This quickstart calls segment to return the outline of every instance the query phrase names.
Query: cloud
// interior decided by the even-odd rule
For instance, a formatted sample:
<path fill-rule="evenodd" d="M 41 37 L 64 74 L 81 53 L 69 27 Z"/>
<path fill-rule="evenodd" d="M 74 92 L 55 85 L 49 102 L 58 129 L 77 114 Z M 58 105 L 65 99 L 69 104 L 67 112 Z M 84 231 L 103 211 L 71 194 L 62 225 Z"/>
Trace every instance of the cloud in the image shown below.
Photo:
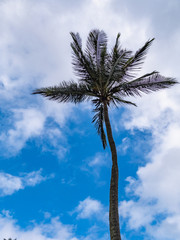
<path fill-rule="evenodd" d="M 70 214 L 76 214 L 77 221 L 78 220 L 84 221 L 85 219 L 91 221 L 93 224 L 88 230 L 85 236 L 81 237 L 80 239 L 84 240 L 88 240 L 99 239 L 97 240 L 109 239 L 109 234 L 107 231 L 107 227 L 109 223 L 108 219 L 109 214 L 107 208 L 99 201 L 90 197 L 88 197 L 82 201 L 80 201 L 78 205 Z"/>
<path fill-rule="evenodd" d="M 77 237 L 75 233 L 76 227 L 75 225 L 66 225 L 62 223 L 58 217 L 53 217 L 51 218 L 50 216 L 41 223 L 40 224 L 34 223 L 30 225 L 25 228 L 24 229 L 19 226 L 16 220 L 12 217 L 8 211 L 3 211 L 0 215 L 0 232 L 2 237 L 7 239 L 11 237 L 14 238 L 12 239 L 17 238 L 19 240 L 25 240 L 23 239 L 30 240 L 32 239 L 45 240 L 91 240 L 95 239 L 100 240 L 105 240 L 109 239 L 109 234 L 107 233 L 102 232 L 102 229 L 94 225 L 94 226 L 90 228 L 84 236 L 81 236 Z"/>
<path fill-rule="evenodd" d="M 13 117 L 13 124 L 14 124 L 13 128 L 8 129 L 1 133 L 0 137 L 0 141 L 2 145 L 6 148 L 10 149 L 10 152 L 6 153 L 4 150 L 4 154 L 16 154 L 17 152 L 23 148 L 27 140 L 32 137 L 37 136 L 41 134 L 44 126 L 45 119 L 43 114 L 36 109 L 32 108 L 28 108 L 30 109 L 14 109 L 13 112 L 14 116 Z"/>
<path fill-rule="evenodd" d="M 110 37 L 110 44 L 114 43 L 117 32 L 121 30 L 123 33 L 123 40 L 132 39 L 134 35 L 137 42 L 145 40 L 148 23 L 140 21 L 137 23 L 128 21 L 124 13 L 120 16 L 119 14 L 114 14 L 110 0 L 102 1 L 79 1 L 75 4 L 71 2 L 74 6 L 72 15 L 72 8 L 68 8 L 70 3 L 66 4 L 56 1 L 26 1 L 18 0 L 16 1 L 10 0 L 1 2 L 0 15 L 0 29 L 1 33 L 0 46 L 1 57 L 0 60 L 0 100 L 5 104 L 1 104 L 1 109 L 6 111 L 8 105 L 8 113 L 14 113 L 11 123 L 1 134 L 1 140 L 7 139 L 10 141 L 4 141 L 7 145 L 9 153 L 16 154 L 25 146 L 27 141 L 32 137 L 42 135 L 46 128 L 45 123 L 50 116 L 61 127 L 65 124 L 68 119 L 74 117 L 73 105 L 62 104 L 58 104 L 45 100 L 39 96 L 34 96 L 30 95 L 33 89 L 44 86 L 57 84 L 63 80 L 68 80 L 74 78 L 71 64 L 70 31 L 79 31 L 83 39 L 84 44 L 88 33 L 93 28 L 100 28 L 105 30 Z M 31 128 L 30 119 L 33 120 L 32 127 L 36 120 L 38 125 L 35 129 Z M 137 28 L 142 30 L 137 38 Z M 105 19 L 104 16 L 110 16 Z M 6 115 L 3 120 L 6 121 Z M 114 26 L 112 29 L 112 21 Z"/>
<path fill-rule="evenodd" d="M 68 143 L 66 137 L 62 135 L 62 128 L 65 124 L 65 120 L 71 112 L 71 106 L 67 105 L 62 105 L 58 106 L 58 103 L 53 102 L 51 105 L 45 103 L 40 110 L 37 105 L 37 107 L 22 108 L 12 109 L 12 112 L 7 115 L 10 116 L 8 120 L 3 118 L 2 117 L 2 122 L 4 126 L 0 135 L 0 142 L 2 147 L 0 153 L 2 155 L 6 157 L 13 156 L 17 154 L 25 147 L 28 140 L 31 139 L 35 139 L 39 138 L 39 142 L 41 145 L 42 151 L 50 151 L 54 154 L 60 159 L 64 158 L 65 155 L 68 150 Z M 49 123 L 51 119 L 51 124 Z"/>
<path fill-rule="evenodd" d="M 26 229 L 23 229 L 19 227 L 16 221 L 10 216 L 8 216 L 0 215 L 0 229 L 1 235 L 2 237 L 7 239 L 11 237 L 14 239 L 15 237 L 19 240 L 25 240 L 23 239 L 29 240 L 33 239 L 44 240 L 57 240 L 61 239 L 66 240 L 79 240 L 74 236 L 73 231 L 73 226 L 69 225 L 64 225 L 60 222 L 59 218 L 51 218 L 49 223 L 35 224 L 34 226 L 30 226 Z"/>
<path fill-rule="evenodd" d="M 130 110 L 130 115 L 124 118 L 124 124 L 127 130 L 133 131 L 135 129 L 140 131 L 149 130 L 152 134 L 152 148 L 148 155 L 144 157 L 147 162 L 145 166 L 138 167 L 137 175 L 137 179 L 128 178 L 129 185 L 128 183 L 126 190 L 132 200 L 123 201 L 120 205 L 120 210 L 121 216 L 128 219 L 128 225 L 130 229 L 137 229 L 145 228 L 147 236 L 157 240 L 169 240 L 171 239 L 178 240 L 180 235 L 180 226 L 178 220 L 180 217 L 180 193 L 179 189 L 180 175 L 179 176 L 180 168 L 180 108 L 178 99 L 180 98 L 180 86 L 175 86 L 174 88 L 151 95 L 146 96 L 138 100 L 138 108 Z"/>
<path fill-rule="evenodd" d="M 88 162 L 89 167 L 99 167 L 107 165 L 107 154 L 103 153 L 96 153 L 95 157 L 93 158 L 89 161 Z"/>
<path fill-rule="evenodd" d="M 28 173 L 22 175 L 24 176 L 14 176 L 10 174 L 2 172 L 0 174 L 0 196 L 3 197 L 9 195 L 11 195 L 16 192 L 28 186 L 34 187 L 35 185 L 39 184 L 43 181 L 47 180 L 49 177 L 45 176 L 47 177 L 42 176 L 42 169 Z"/>
<path fill-rule="evenodd" d="M 95 154 L 95 156 L 87 158 L 84 162 L 82 166 L 81 165 L 81 170 L 89 174 L 89 173 L 93 175 L 96 179 L 97 180 L 98 178 L 97 184 L 104 184 L 104 182 L 100 182 L 99 179 L 101 173 L 103 168 L 110 168 L 111 164 L 111 161 L 107 153 L 104 152 L 104 153 L 99 152 Z"/>
<path fill-rule="evenodd" d="M 91 240 L 95 239 L 100 240 L 108 240 L 109 238 L 109 233 L 104 233 L 103 231 L 103 235 L 102 233 L 100 238 L 99 234 L 102 230 L 101 228 L 96 225 L 95 225 L 93 226 L 89 229 L 87 235 L 81 239 L 84 240 Z"/>
<path fill-rule="evenodd" d="M 121 144 L 117 146 L 117 149 L 118 153 L 122 154 L 122 155 L 126 154 L 128 149 L 130 146 L 130 139 L 127 137 L 126 137 L 122 139 L 122 143 Z"/>
<path fill-rule="evenodd" d="M 4 103 L 0 105 L 3 112 L 8 113 L 12 115 L 11 121 L 9 125 L 1 131 L 0 139 L 6 146 L 9 154 L 15 155 L 22 149 L 30 138 L 36 136 L 40 136 L 43 132 L 47 118 L 52 117 L 56 122 L 62 126 L 66 119 L 71 113 L 71 105 L 64 106 L 53 103 L 49 103 L 37 97 L 31 95 L 32 90 L 37 87 L 51 85 L 63 80 L 65 75 L 69 80 L 72 75 L 71 66 L 71 61 L 64 60 L 64 56 L 70 57 L 70 48 L 67 40 L 65 40 L 70 33 L 67 29 L 67 34 L 63 34 L 59 30 L 63 20 L 59 18 L 59 14 L 54 14 L 52 9 L 48 7 L 48 2 L 42 3 L 36 1 L 32 2 L 18 0 L 17 2 L 11 1 L 1 2 L 0 16 L 2 37 L 0 41 L 0 50 L 2 54 L 0 61 L 0 100 Z M 5 113 L 1 121 L 8 122 Z M 64 67 L 59 68 L 59 64 Z"/>
<path fill-rule="evenodd" d="M 101 204 L 98 200 L 91 199 L 90 197 L 86 198 L 85 200 L 81 201 L 80 202 L 78 206 L 76 207 L 75 212 L 77 212 L 78 213 L 77 218 L 82 218 L 82 219 L 86 218 L 90 218 L 91 217 L 95 214 L 97 214 L 102 211 L 102 207 L 103 208 Z"/>
<path fill-rule="evenodd" d="M 23 189 L 23 185 L 21 179 L 19 177 L 13 176 L 9 174 L 5 173 L 0 173 L 0 181 L 1 185 L 0 190 L 0 195 L 3 196 L 10 195 L 17 191 L 21 189 Z"/>
<path fill-rule="evenodd" d="M 89 219 L 93 217 L 95 217 L 100 220 L 106 222 L 107 222 L 108 218 L 108 214 L 105 208 L 100 201 L 93 199 L 89 197 L 88 197 L 82 201 L 80 201 L 78 206 L 76 207 L 74 211 L 71 212 L 72 214 L 77 213 L 77 219 Z"/>
<path fill-rule="evenodd" d="M 147 4 L 142 0 L 139 0 L 136 4 L 133 0 L 129 0 L 128 2 L 114 0 L 113 3 L 114 11 L 117 13 L 121 12 L 119 11 L 125 12 L 131 21 L 134 20 L 134 21 L 146 19 L 150 24 L 148 32 L 154 32 L 155 36 L 159 39 L 163 39 L 167 34 L 169 39 L 165 40 L 169 41 L 172 34 L 173 33 L 178 29 L 179 23 L 179 18 L 178 9 L 180 8 L 180 4 L 178 0 L 176 0 L 169 2 L 164 6 L 164 2 L 163 0 L 159 0 L 155 5 L 153 1 L 152 1 Z M 163 11 L 162 9 L 163 6 Z"/>
<path fill-rule="evenodd" d="M 41 134 L 45 127 L 44 123 L 50 116 L 61 126 L 66 123 L 66 120 L 74 117 L 73 105 L 66 105 L 53 103 L 45 100 L 39 96 L 35 97 L 30 95 L 33 89 L 39 87 L 57 84 L 63 80 L 68 80 L 74 77 L 71 64 L 70 31 L 79 31 L 83 39 L 84 43 L 90 29 L 95 28 L 100 28 L 105 30 L 109 36 L 110 46 L 114 43 L 117 32 L 121 31 L 122 35 L 122 42 L 123 46 L 134 49 L 138 48 L 150 37 L 152 30 L 150 27 L 150 15 L 144 13 L 132 21 L 133 12 L 135 7 L 133 1 L 126 10 L 124 4 L 114 1 L 113 5 L 111 1 L 94 0 L 87 3 L 87 1 L 79 1 L 74 4 L 73 2 L 66 4 L 56 1 L 24 1 L 20 0 L 14 1 L 10 0 L 1 2 L 0 17 L 0 29 L 1 33 L 0 46 L 1 57 L 0 62 L 0 98 L 3 102 L 1 109 L 6 105 L 11 113 L 18 110 L 23 111 L 26 109 L 36 109 L 41 115 Z M 165 43 L 159 42 L 151 53 L 148 64 L 157 66 L 165 72 L 174 73 L 179 69 L 169 60 L 167 65 L 162 64 L 162 59 L 172 59 L 169 55 L 169 51 Z M 17 154 L 25 145 L 32 134 L 24 136 L 19 140 L 19 132 L 13 130 L 16 124 L 16 117 L 12 121 L 11 128 L 2 133 L 3 137 L 7 137 L 7 131 L 12 135 L 12 140 L 17 140 L 18 143 L 16 149 L 9 147 L 9 152 L 14 150 L 13 154 Z M 172 43 L 173 60 L 179 57 L 177 46 L 177 40 L 180 36 L 178 32 L 174 32 L 173 36 L 169 36 Z M 168 4 L 171 10 L 176 9 L 178 4 L 177 0 L 174 4 Z M 69 8 L 69 4 L 74 6 L 73 11 Z M 160 48 L 161 55 L 157 56 Z M 119 13 L 119 6 L 123 9 Z M 154 16 L 158 17 L 157 10 Z M 155 7 L 151 3 L 150 7 Z M 143 9 L 138 8 L 139 12 Z M 152 12 L 147 9 L 149 14 Z M 163 4 L 161 0 L 159 4 Z M 103 17 L 108 15 L 108 18 Z"/>
<path fill-rule="evenodd" d="M 47 176 L 43 177 L 45 176 L 42 176 L 42 169 L 41 169 L 37 171 L 33 171 L 29 173 L 25 174 L 26 175 L 22 177 L 22 179 L 24 186 L 34 186 L 42 182 L 42 181 L 46 181 L 48 179 L 53 177 L 53 175 Z"/>

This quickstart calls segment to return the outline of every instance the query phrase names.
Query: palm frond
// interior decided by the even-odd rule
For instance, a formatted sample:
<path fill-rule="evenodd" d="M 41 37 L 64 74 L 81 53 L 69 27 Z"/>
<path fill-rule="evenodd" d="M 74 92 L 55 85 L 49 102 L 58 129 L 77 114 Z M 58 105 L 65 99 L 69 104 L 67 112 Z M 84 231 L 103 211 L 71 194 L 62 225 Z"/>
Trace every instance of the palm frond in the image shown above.
<path fill-rule="evenodd" d="M 99 83 L 103 86 L 105 86 L 108 78 L 109 67 L 108 64 L 108 56 L 107 49 L 105 46 L 101 51 L 100 65 L 99 74 L 100 79 Z"/>
<path fill-rule="evenodd" d="M 122 84 L 122 85 L 119 90 L 124 92 L 125 95 L 127 95 L 133 96 L 137 95 L 141 96 L 141 93 L 147 93 L 157 91 L 161 89 L 169 88 L 170 87 L 178 83 L 175 78 L 166 77 L 162 76 L 156 72 L 151 72 L 153 73 L 146 74 L 130 82 Z"/>
<path fill-rule="evenodd" d="M 119 57 L 121 54 L 120 55 L 121 50 L 119 41 L 120 35 L 120 33 L 117 34 L 117 35 L 115 44 L 112 50 L 111 57 L 112 55 L 112 63 L 115 62 L 116 62 L 116 61 Z"/>
<path fill-rule="evenodd" d="M 92 123 L 94 123 L 97 130 L 98 135 L 100 135 L 104 150 L 106 148 L 107 144 L 106 136 L 104 130 L 104 108 L 102 103 L 99 103 L 99 99 L 94 99 L 93 102 L 96 106 L 94 110 L 95 114 L 93 118 Z"/>
<path fill-rule="evenodd" d="M 136 71 L 140 70 L 142 65 L 143 64 L 149 48 L 154 40 L 154 38 L 150 40 L 149 40 L 133 55 L 135 56 L 131 56 L 128 60 L 123 66 L 124 74 L 122 77 L 126 78 L 131 79 L 135 77 Z"/>
<path fill-rule="evenodd" d="M 139 70 L 141 66 L 144 62 L 145 58 L 147 54 L 147 52 L 155 38 L 154 38 L 150 40 L 149 40 L 137 51 L 136 52 L 134 56 L 133 55 L 132 59 L 128 60 L 130 61 L 128 62 L 126 67 L 128 67 L 132 69 L 130 70 L 135 69 L 135 70 L 137 69 Z"/>
<path fill-rule="evenodd" d="M 122 99 L 122 96 L 118 96 L 118 94 L 117 94 L 113 96 L 112 100 L 115 106 L 118 106 L 120 104 L 121 105 L 125 105 L 123 104 L 127 105 L 129 105 L 138 106 L 136 104 L 130 101 L 129 101 Z"/>
<path fill-rule="evenodd" d="M 125 90 L 125 86 L 127 85 L 127 82 L 123 83 L 125 82 L 119 82 L 121 83 L 117 84 L 116 85 L 111 87 L 109 91 L 110 95 L 113 96 L 115 94 L 120 94 L 122 96 L 127 96 L 127 94 Z M 152 75 L 157 74 L 157 72 L 155 71 L 152 72 L 142 76 L 141 78 L 143 78 L 148 77 Z M 123 85 L 123 90 L 122 88 Z"/>
<path fill-rule="evenodd" d="M 92 66 L 92 64 L 88 60 L 84 54 L 82 48 L 82 42 L 80 37 L 78 33 L 76 34 L 72 32 L 69 34 L 71 34 L 73 41 L 71 44 L 72 52 L 73 50 L 72 60 L 73 68 L 75 72 L 75 73 L 82 81 L 91 83 L 92 81 L 96 79 L 96 73 Z"/>
<path fill-rule="evenodd" d="M 104 31 L 100 31 L 100 30 L 95 29 L 91 31 L 90 32 L 87 39 L 86 48 L 85 52 L 87 57 L 91 56 L 91 60 L 94 66 L 97 66 L 95 67 L 99 68 L 101 59 L 101 55 L 102 49 L 103 49 L 107 47 L 107 36 Z"/>
<path fill-rule="evenodd" d="M 65 82 L 65 81 L 60 84 L 58 85 L 60 86 L 49 87 L 37 89 L 32 93 L 35 94 L 39 94 L 44 96 L 51 100 L 54 100 L 60 102 L 72 102 L 77 103 L 81 102 L 85 100 L 91 96 L 93 96 L 93 92 L 89 89 L 87 85 L 81 83 L 79 84 L 76 83 L 71 81 L 72 82 Z"/>
<path fill-rule="evenodd" d="M 128 60 L 130 56 L 131 52 L 132 51 L 122 50 L 119 54 L 117 59 L 115 60 L 112 59 L 110 63 L 111 66 L 107 81 L 106 85 L 108 86 L 108 84 L 110 88 L 112 87 L 114 83 L 118 83 L 126 81 L 123 77 L 125 73 L 125 71 L 123 67 Z"/>
<path fill-rule="evenodd" d="M 107 87 L 110 83 L 110 89 L 114 83 L 117 82 L 121 82 L 124 80 L 123 78 L 125 70 L 124 71 L 124 66 L 130 58 L 133 52 L 125 49 L 121 49 L 119 40 L 120 36 L 120 33 L 118 33 L 115 44 L 112 50 L 111 54 L 109 54 L 108 63 L 109 67 L 108 76 L 106 84 Z"/>

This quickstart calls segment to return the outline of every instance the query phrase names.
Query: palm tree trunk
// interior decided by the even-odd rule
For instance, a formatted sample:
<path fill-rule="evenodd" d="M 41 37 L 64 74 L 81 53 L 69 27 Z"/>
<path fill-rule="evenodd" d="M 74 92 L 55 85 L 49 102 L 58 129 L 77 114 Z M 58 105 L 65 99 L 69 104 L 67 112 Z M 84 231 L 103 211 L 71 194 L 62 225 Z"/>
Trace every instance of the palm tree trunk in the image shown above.
<path fill-rule="evenodd" d="M 115 143 L 113 138 L 112 131 L 109 118 L 107 103 L 105 101 L 104 106 L 104 115 L 106 128 L 107 134 L 108 139 L 111 151 L 112 157 L 112 169 L 111 174 L 110 193 L 109 214 L 110 230 L 110 234 L 111 240 L 121 240 L 119 223 L 118 204 L 118 172 L 117 153 Z"/>

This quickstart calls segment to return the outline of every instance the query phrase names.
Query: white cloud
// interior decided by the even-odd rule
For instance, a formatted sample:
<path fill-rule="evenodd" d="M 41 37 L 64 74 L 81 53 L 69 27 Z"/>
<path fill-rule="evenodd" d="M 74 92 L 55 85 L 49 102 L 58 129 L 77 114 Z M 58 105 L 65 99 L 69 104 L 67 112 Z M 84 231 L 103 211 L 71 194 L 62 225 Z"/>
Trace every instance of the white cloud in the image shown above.
<path fill-rule="evenodd" d="M 3 128 L 0 137 L 0 142 L 3 147 L 3 151 L 0 151 L 2 155 L 7 157 L 15 155 L 23 148 L 26 146 L 26 142 L 30 139 L 35 138 L 33 139 L 40 137 L 42 140 L 39 142 L 42 142 L 42 151 L 51 151 L 60 159 L 64 158 L 65 155 L 68 150 L 68 145 L 67 141 L 66 136 L 62 135 L 62 130 L 61 130 L 65 123 L 65 119 L 71 114 L 71 106 L 61 105 L 60 106 L 54 102 L 50 105 L 46 103 L 42 105 L 42 109 L 38 109 L 38 107 L 24 108 L 23 109 L 19 108 L 12 110 L 12 117 L 3 125 L 7 126 Z M 47 121 L 50 117 L 55 120 L 59 127 L 58 128 L 52 124 L 47 125 Z M 43 139 L 49 140 L 49 144 L 44 144 L 43 146 Z M 9 123 L 9 125 L 5 125 Z"/>
<path fill-rule="evenodd" d="M 129 201 L 122 201 L 120 206 L 119 211 L 120 215 L 124 218 L 122 221 L 126 221 L 124 219 L 129 219 L 128 220 L 128 224 L 129 228 L 138 230 L 140 228 L 143 226 L 145 226 L 145 227 L 152 222 L 153 218 L 152 213 L 152 208 L 141 202 L 135 202 L 131 200 Z"/>
<path fill-rule="evenodd" d="M 90 29 L 95 28 L 101 28 L 105 30 L 109 36 L 110 44 L 114 43 L 115 36 L 119 30 L 122 34 L 122 40 L 123 46 L 134 49 L 138 48 L 150 37 L 152 30 L 149 25 L 150 23 L 148 17 L 143 14 L 141 19 L 137 18 L 132 21 L 132 12 L 123 6 L 121 13 L 115 11 L 114 6 L 119 7 L 119 3 L 112 4 L 109 0 L 103 1 L 99 0 L 95 0 L 87 2 L 79 1 L 75 4 L 71 3 L 74 7 L 72 15 L 72 9 L 68 7 L 68 4 L 62 4 L 57 1 L 49 2 L 51 1 L 24 1 L 20 0 L 14 1 L 10 0 L 1 2 L 0 17 L 0 28 L 1 32 L 0 47 L 1 56 L 0 61 L 0 97 L 9 107 L 10 112 L 18 109 L 26 109 L 30 101 L 32 106 L 39 105 L 38 110 L 43 116 L 42 128 L 44 129 L 44 121 L 50 116 L 61 126 L 65 123 L 67 118 L 73 117 L 72 105 L 68 105 L 56 104 L 48 101 L 40 100 L 37 104 L 36 100 L 41 98 L 40 96 L 36 97 L 30 95 L 33 88 L 56 84 L 63 80 L 68 80 L 73 77 L 71 64 L 70 31 L 79 31 L 82 37 L 84 43 Z M 166 45 L 159 43 L 151 54 L 149 60 L 150 65 L 158 66 L 167 73 L 167 65 L 170 67 L 169 73 L 173 73 L 174 69 L 178 70 L 178 68 L 169 62 L 165 65 L 161 64 L 162 60 L 157 54 L 162 47 L 161 53 L 168 53 L 162 57 L 167 59 L 169 53 Z M 31 134 L 21 137 L 22 142 L 18 138 L 19 134 L 12 129 L 10 133 L 13 139 L 18 141 L 16 153 L 24 147 L 26 142 L 31 136 Z M 179 35 L 177 31 L 172 37 L 173 57 L 179 56 L 177 46 L 177 39 L 179 39 Z M 11 124 L 13 129 L 15 124 Z"/>
<path fill-rule="evenodd" d="M 117 149 L 118 153 L 122 154 L 126 154 L 127 151 L 130 145 L 130 141 L 128 137 L 126 137 L 122 139 L 122 143 L 121 144 L 117 146 Z"/>
<path fill-rule="evenodd" d="M 101 203 L 97 200 L 92 199 L 89 197 L 84 200 L 82 202 L 81 200 L 78 206 L 76 207 L 75 212 L 77 212 L 78 213 L 77 218 L 89 218 L 93 216 L 95 213 L 95 215 L 100 213 L 101 212 L 103 208 Z"/>
<path fill-rule="evenodd" d="M 0 174 L 0 196 L 4 196 L 11 195 L 16 192 L 28 186 L 34 186 L 48 179 L 50 177 L 45 177 L 41 175 L 42 170 L 40 169 L 41 170 L 31 172 L 26 174 L 23 174 L 23 176 L 14 176 L 10 174 L 2 172 Z"/>
<path fill-rule="evenodd" d="M 84 162 L 82 166 L 81 165 L 81 170 L 89 174 L 89 173 L 95 176 L 96 179 L 98 179 L 97 184 L 103 184 L 106 182 L 100 182 L 99 179 L 101 172 L 104 167 L 109 168 L 111 167 L 111 159 L 108 155 L 108 154 L 104 152 L 104 153 L 99 152 L 95 154 L 95 156 L 87 158 Z"/>
<path fill-rule="evenodd" d="M 107 154 L 105 153 L 97 153 L 94 158 L 93 158 L 89 161 L 88 162 L 89 167 L 96 167 L 100 166 L 99 167 L 107 165 Z"/>
<path fill-rule="evenodd" d="M 126 14 L 113 14 L 113 10 L 111 7 L 111 1 L 92 1 L 88 2 L 78 1 L 74 6 L 73 13 L 67 4 L 62 4 L 57 1 L 34 1 L 10 0 L 1 2 L 0 15 L 0 29 L 1 33 L 0 46 L 1 57 L 0 60 L 0 98 L 5 104 L 0 105 L 3 110 L 6 105 L 10 111 L 20 115 L 19 120 L 15 115 L 9 130 L 5 129 L 0 138 L 4 141 L 5 138 L 9 140 L 7 143 L 9 153 L 16 154 L 24 147 L 29 138 L 35 135 L 38 136 L 43 133 L 45 120 L 51 116 L 61 127 L 69 117 L 74 118 L 73 105 L 59 104 L 44 100 L 41 96 L 31 96 L 30 94 L 34 88 L 56 84 L 63 80 L 67 80 L 74 78 L 71 64 L 70 31 L 79 31 L 83 39 L 84 44 L 88 33 L 93 28 L 101 28 L 105 30 L 110 37 L 110 44 L 114 43 L 115 37 L 118 31 L 122 31 L 123 35 L 123 42 L 133 38 L 137 40 L 134 46 L 145 40 L 148 23 L 145 21 L 133 22 L 126 20 Z M 33 117 L 31 121 L 37 122 L 38 126 L 32 127 L 28 118 L 30 112 L 34 111 Z M 137 28 L 140 32 L 137 37 Z M 108 19 L 103 17 L 109 15 Z"/>
<path fill-rule="evenodd" d="M 127 193 L 135 196 L 137 200 L 123 201 L 120 206 L 121 215 L 128 218 L 129 227 L 136 230 L 144 226 L 147 234 L 157 240 L 178 240 L 180 235 L 180 225 L 177 221 L 180 216 L 180 193 L 179 189 L 180 175 L 180 122 L 180 107 L 178 101 L 180 94 L 180 86 L 176 86 L 172 89 L 144 97 L 138 101 L 138 108 L 131 110 L 130 114 L 130 118 L 126 117 L 125 126 L 128 129 L 138 129 L 142 131 L 146 129 L 150 130 L 152 134 L 152 150 L 147 157 L 149 161 L 145 166 L 139 168 L 137 172 L 137 180 L 128 178 L 129 183 L 127 187 Z"/>
<path fill-rule="evenodd" d="M 13 110 L 14 116 L 14 126 L 6 132 L 4 131 L 0 136 L 0 140 L 1 142 L 5 147 L 10 149 L 10 152 L 4 154 L 15 154 L 24 147 L 25 144 L 28 139 L 32 137 L 37 136 L 41 134 L 44 126 L 45 118 L 43 114 L 36 109 L 32 108 L 28 108 L 30 109 L 17 109 Z"/>
<path fill-rule="evenodd" d="M 156 239 L 160 239 L 162 240 L 167 239 L 171 240 L 172 239 L 178 240 L 179 239 L 180 225 L 180 216 L 178 215 L 175 215 L 168 217 L 157 226 L 151 227 L 149 227 L 148 231 L 151 232 L 151 233 L 155 240 Z"/>
<path fill-rule="evenodd" d="M 84 237 L 83 236 L 82 240 L 91 240 L 95 239 L 100 240 L 108 240 L 109 238 L 109 233 L 105 233 L 104 235 L 104 232 L 102 237 L 97 236 L 99 235 L 98 233 L 102 230 L 99 226 L 95 225 L 93 226 L 88 230 L 88 234 Z"/>
<path fill-rule="evenodd" d="M 65 106 L 58 104 L 46 101 L 36 102 L 37 98 L 31 95 L 32 89 L 37 87 L 51 85 L 60 81 L 64 80 L 66 75 L 68 81 L 72 75 L 71 66 L 71 61 L 67 61 L 64 56 L 70 59 L 70 52 L 69 41 L 65 40 L 69 34 L 69 30 L 64 34 L 60 31 L 63 20 L 58 13 L 52 13 L 53 9 L 49 8 L 48 2 L 42 3 L 36 1 L 33 2 L 17 0 L 19 1 L 7 1 L 1 3 L 0 16 L 0 29 L 2 33 L 2 37 L 0 41 L 0 50 L 2 55 L 0 61 L 0 99 L 5 103 L 1 105 L 1 110 L 8 107 L 8 111 L 13 112 L 14 116 L 11 120 L 11 126 L 1 132 L 1 139 L 7 146 L 9 154 L 16 154 L 22 149 L 29 138 L 43 134 L 45 120 L 50 116 L 55 119 L 56 122 L 62 126 L 66 118 L 71 112 L 71 105 Z M 64 67 L 59 68 L 60 65 Z"/>
<path fill-rule="evenodd" d="M 44 177 L 43 175 L 42 177 L 42 169 L 41 169 L 37 171 L 33 171 L 29 173 L 25 174 L 26 175 L 22 177 L 22 179 L 24 186 L 34 186 L 40 183 L 41 183 L 41 182 L 53 177 L 53 175 Z"/>
<path fill-rule="evenodd" d="M 72 213 L 77 213 L 77 218 L 80 219 L 89 219 L 93 217 L 97 217 L 96 218 L 107 223 L 108 219 L 108 213 L 107 211 L 100 201 L 93 199 L 89 197 L 88 197 L 84 200 L 79 202 L 79 204 Z"/>
<path fill-rule="evenodd" d="M 137 179 L 128 178 L 129 183 L 126 190 L 131 199 L 134 195 L 136 200 L 123 201 L 120 205 L 120 212 L 122 216 L 128 219 L 129 228 L 137 230 L 142 227 L 146 228 L 146 233 L 148 237 L 158 240 L 178 240 L 180 235 L 180 226 L 178 220 L 180 216 L 180 195 L 179 188 L 180 176 L 179 178 L 180 166 L 179 162 L 180 156 L 180 107 L 179 103 L 180 95 L 180 87 L 177 85 L 170 89 L 161 91 L 153 94 L 145 95 L 142 98 L 134 99 L 138 106 L 137 108 L 131 108 L 124 114 L 123 119 L 124 125 L 127 130 L 132 130 L 137 129 L 141 131 L 147 130 L 152 133 L 152 150 L 146 157 L 147 164 L 143 167 L 139 167 L 137 174 Z M 177 62 L 180 51 L 177 47 L 180 42 L 180 33 L 179 28 L 171 28 L 171 34 L 166 27 L 163 31 L 169 33 L 169 43 L 160 38 L 161 30 L 148 56 L 143 72 L 148 72 L 155 69 L 160 71 L 162 75 L 176 77 L 178 81 L 180 77 L 180 73 Z M 153 20 L 159 16 L 153 11 L 154 16 Z M 154 24 L 155 36 L 158 29 Z M 167 45 L 171 42 L 172 48 L 167 48 Z M 175 19 L 178 15 L 174 11 Z M 164 11 L 162 15 L 167 16 Z M 122 125 L 122 120 L 120 124 Z"/>
<path fill-rule="evenodd" d="M 2 237 L 7 239 L 11 237 L 14 239 L 15 237 L 19 240 L 25 240 L 23 239 L 29 240 L 33 239 L 44 240 L 60 240 L 58 239 L 67 240 L 79 240 L 74 236 L 73 231 L 73 226 L 68 225 L 64 225 L 60 222 L 59 218 L 54 218 L 50 219 L 50 223 L 42 224 L 37 224 L 33 226 L 30 226 L 26 229 L 22 229 L 18 226 L 16 221 L 12 218 L 9 216 L 0 215 L 0 232 Z"/>
<path fill-rule="evenodd" d="M 0 195 L 3 196 L 10 195 L 17 191 L 21 189 L 23 189 L 23 185 L 21 179 L 19 177 L 13 176 L 9 174 L 5 173 L 0 173 L 0 184 L 1 182 L 0 191 Z"/>
<path fill-rule="evenodd" d="M 107 233 L 102 232 L 100 228 L 96 226 L 94 226 L 90 228 L 85 236 L 81 236 L 77 237 L 75 233 L 76 227 L 75 225 L 66 225 L 62 223 L 58 217 L 56 217 L 52 218 L 48 216 L 48 219 L 45 219 L 45 222 L 38 224 L 34 223 L 28 226 L 24 229 L 20 227 L 15 219 L 13 219 L 8 211 L 3 211 L 3 212 L 0 216 L 0 229 L 1 237 L 7 239 L 11 237 L 14 238 L 12 239 L 17 238 L 19 240 L 25 240 L 23 239 L 30 240 L 34 239 L 43 240 L 91 240 L 95 239 L 100 240 L 105 240 L 109 239 L 109 234 Z"/>

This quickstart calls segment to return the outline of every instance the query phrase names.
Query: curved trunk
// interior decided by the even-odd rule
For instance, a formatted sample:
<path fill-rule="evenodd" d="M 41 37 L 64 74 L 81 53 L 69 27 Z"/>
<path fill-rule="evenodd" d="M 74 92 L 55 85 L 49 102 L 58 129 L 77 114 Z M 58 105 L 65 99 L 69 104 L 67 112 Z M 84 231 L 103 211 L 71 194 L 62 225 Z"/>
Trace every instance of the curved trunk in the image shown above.
<path fill-rule="evenodd" d="M 111 174 L 110 193 L 109 212 L 110 232 L 110 234 L 111 240 L 121 240 L 119 223 L 118 204 L 118 172 L 117 153 L 115 143 L 113 138 L 112 131 L 109 118 L 108 111 L 107 103 L 104 103 L 104 115 L 106 128 L 107 132 L 107 135 L 111 151 L 112 157 L 112 169 Z"/>

